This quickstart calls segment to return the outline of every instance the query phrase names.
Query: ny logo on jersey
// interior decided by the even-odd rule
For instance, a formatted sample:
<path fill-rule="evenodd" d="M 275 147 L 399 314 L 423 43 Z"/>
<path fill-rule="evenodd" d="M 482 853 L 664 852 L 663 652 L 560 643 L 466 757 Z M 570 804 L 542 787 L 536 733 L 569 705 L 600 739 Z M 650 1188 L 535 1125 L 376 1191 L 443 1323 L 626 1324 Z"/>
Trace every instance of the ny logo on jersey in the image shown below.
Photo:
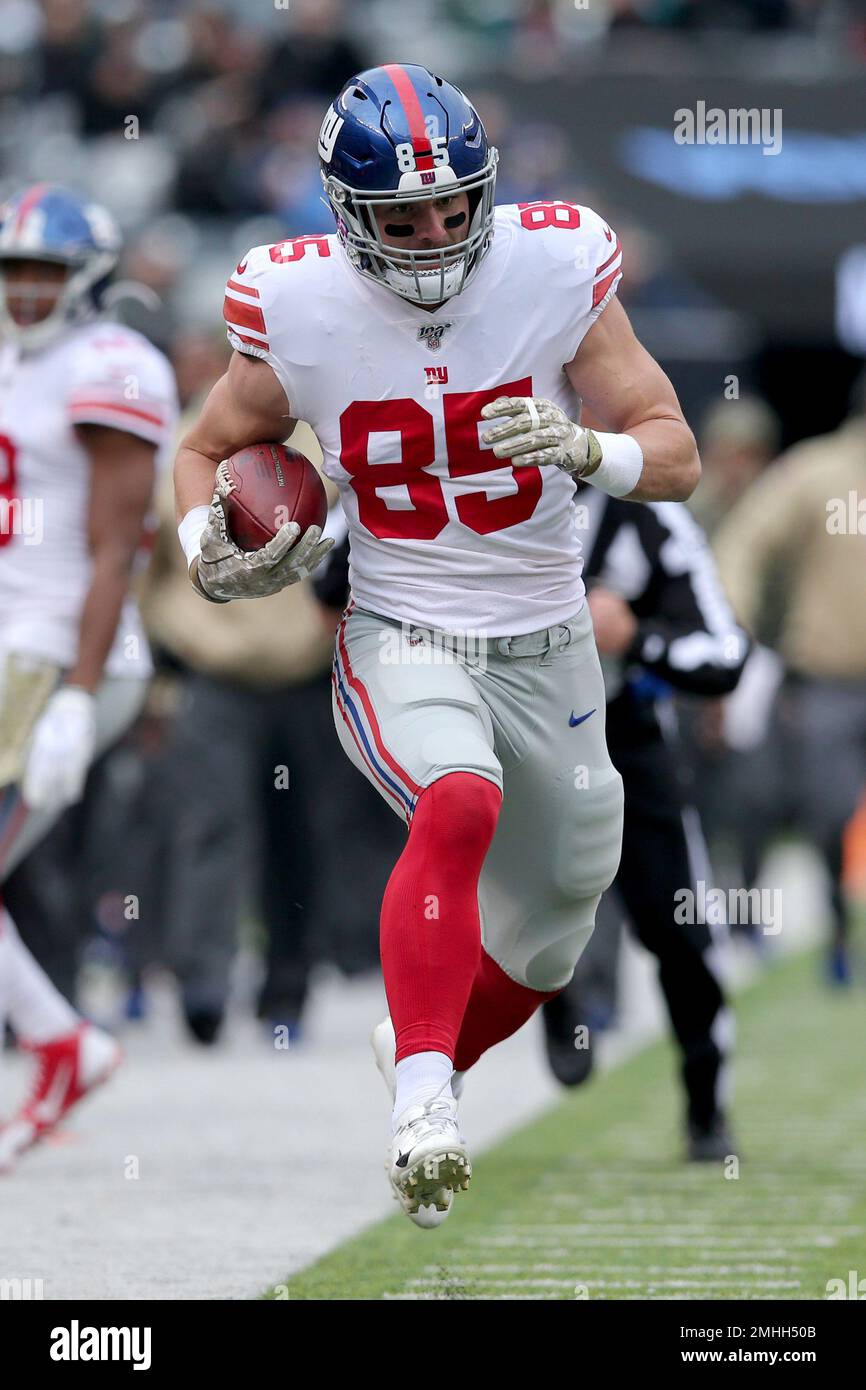
<path fill-rule="evenodd" d="M 429 366 L 424 368 L 427 385 L 443 385 L 448 383 L 448 370 L 447 366 Z"/>
<path fill-rule="evenodd" d="M 445 332 L 454 325 L 450 322 L 436 324 L 424 325 L 418 329 L 418 341 L 424 343 L 431 352 L 436 352 L 440 350 Z"/>

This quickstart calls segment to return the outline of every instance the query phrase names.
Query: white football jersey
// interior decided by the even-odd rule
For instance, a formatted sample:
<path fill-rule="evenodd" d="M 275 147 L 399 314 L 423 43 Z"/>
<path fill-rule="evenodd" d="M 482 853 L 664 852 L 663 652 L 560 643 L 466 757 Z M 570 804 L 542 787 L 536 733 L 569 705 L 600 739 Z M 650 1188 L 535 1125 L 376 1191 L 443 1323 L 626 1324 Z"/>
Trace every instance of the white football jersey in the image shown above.
<path fill-rule="evenodd" d="M 481 407 L 501 394 L 552 399 L 576 420 L 580 405 L 563 369 L 616 289 L 621 275 L 620 243 L 592 209 L 558 201 L 498 207 L 492 247 L 468 288 L 433 312 L 414 306 L 351 268 L 336 235 L 301 237 L 251 250 L 228 281 L 224 310 L 232 346 L 269 362 L 285 390 L 293 414 L 311 423 L 324 451 L 324 472 L 338 485 L 350 528 L 352 592 L 357 605 L 387 616 L 453 632 L 518 635 L 558 623 L 578 611 L 583 596 L 581 546 L 575 523 L 573 483 L 561 470 L 501 462 L 479 438 L 492 424 L 480 418 Z"/>
<path fill-rule="evenodd" d="M 157 470 L 168 462 L 178 414 L 173 372 L 164 355 L 136 331 L 100 319 L 75 329 L 41 351 L 22 354 L 14 343 L 0 345 L 0 649 L 32 654 L 68 668 L 76 661 L 81 614 L 92 574 L 88 540 L 90 461 L 74 430 L 79 423 L 113 426 L 157 445 Z M 145 675 L 151 670 L 148 647 L 135 603 L 127 597 L 105 670 L 109 676 Z"/>

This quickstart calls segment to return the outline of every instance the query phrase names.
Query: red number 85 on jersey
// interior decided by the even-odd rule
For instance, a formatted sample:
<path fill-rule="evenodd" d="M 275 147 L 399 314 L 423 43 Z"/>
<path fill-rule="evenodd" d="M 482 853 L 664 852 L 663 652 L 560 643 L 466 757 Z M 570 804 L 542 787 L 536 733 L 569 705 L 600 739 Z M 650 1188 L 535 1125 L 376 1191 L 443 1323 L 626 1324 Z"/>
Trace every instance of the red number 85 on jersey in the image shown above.
<path fill-rule="evenodd" d="M 413 398 L 402 399 L 355 402 L 341 414 L 341 459 L 358 499 L 360 522 L 380 539 L 435 539 L 450 520 L 440 478 L 425 470 L 435 462 L 434 417 Z M 460 521 L 478 534 L 487 535 L 526 520 L 533 514 L 542 493 L 542 479 L 539 467 L 514 465 L 497 459 L 490 449 L 481 449 L 478 436 L 481 407 L 501 395 L 532 395 L 531 376 L 482 392 L 446 393 L 442 396 L 449 477 L 453 479 L 509 467 L 518 488 L 506 497 L 489 498 L 483 489 L 458 494 L 454 508 Z M 400 459 L 394 462 L 374 463 L 369 462 L 369 435 L 380 432 L 400 434 Z M 377 490 L 400 485 L 405 486 L 413 508 L 398 510 L 389 507 Z"/>

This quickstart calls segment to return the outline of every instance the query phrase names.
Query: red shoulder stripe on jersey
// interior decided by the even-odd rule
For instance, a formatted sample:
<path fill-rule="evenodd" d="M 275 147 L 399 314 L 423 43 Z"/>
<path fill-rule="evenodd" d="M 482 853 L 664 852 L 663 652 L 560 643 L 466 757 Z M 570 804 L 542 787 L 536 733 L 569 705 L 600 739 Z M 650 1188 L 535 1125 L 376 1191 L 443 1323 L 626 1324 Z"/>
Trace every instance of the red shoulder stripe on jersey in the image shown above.
<path fill-rule="evenodd" d="M 408 121 L 409 132 L 416 158 L 416 168 L 420 171 L 433 169 L 434 165 L 430 140 L 426 130 L 423 112 L 417 95 L 408 74 L 400 64 L 386 64 L 384 68 L 395 88 Z"/>
<path fill-rule="evenodd" d="M 597 276 L 610 266 L 619 254 L 621 249 L 619 239 L 617 239 L 615 249 L 605 262 L 596 269 L 595 274 Z"/>
<path fill-rule="evenodd" d="M 267 331 L 263 312 L 258 306 L 231 299 L 226 295 L 224 299 L 223 313 L 227 323 L 236 324 L 264 335 Z"/>
<path fill-rule="evenodd" d="M 253 288 L 242 285 L 233 279 L 229 279 L 227 283 L 227 288 L 235 292 L 243 294 L 257 299 L 260 298 L 260 292 Z"/>
<path fill-rule="evenodd" d="M 622 273 L 620 269 L 615 269 L 604 279 L 596 284 L 593 291 L 592 303 L 592 307 L 596 307 L 602 300 L 612 284 Z"/>
<path fill-rule="evenodd" d="M 159 427 L 164 426 L 164 419 L 159 415 L 142 410 L 127 404 L 121 404 L 115 401 L 92 399 L 74 399 L 70 404 L 70 415 L 77 416 L 81 411 L 97 410 L 103 412 L 118 413 L 138 418 Z"/>

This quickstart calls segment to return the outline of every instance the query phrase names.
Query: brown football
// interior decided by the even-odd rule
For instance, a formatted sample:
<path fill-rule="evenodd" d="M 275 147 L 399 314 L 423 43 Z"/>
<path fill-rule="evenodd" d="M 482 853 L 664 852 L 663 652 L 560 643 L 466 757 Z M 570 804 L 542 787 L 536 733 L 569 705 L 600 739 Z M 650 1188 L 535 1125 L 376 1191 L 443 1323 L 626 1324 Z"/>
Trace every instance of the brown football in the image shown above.
<path fill-rule="evenodd" d="M 223 503 L 229 533 L 237 545 L 245 551 L 257 550 L 267 543 L 286 522 L 298 522 L 301 536 L 312 525 L 323 527 L 328 512 L 328 502 L 322 481 L 312 462 L 299 451 L 277 444 L 268 443 L 249 446 L 237 452 L 225 462 L 234 487 Z"/>

